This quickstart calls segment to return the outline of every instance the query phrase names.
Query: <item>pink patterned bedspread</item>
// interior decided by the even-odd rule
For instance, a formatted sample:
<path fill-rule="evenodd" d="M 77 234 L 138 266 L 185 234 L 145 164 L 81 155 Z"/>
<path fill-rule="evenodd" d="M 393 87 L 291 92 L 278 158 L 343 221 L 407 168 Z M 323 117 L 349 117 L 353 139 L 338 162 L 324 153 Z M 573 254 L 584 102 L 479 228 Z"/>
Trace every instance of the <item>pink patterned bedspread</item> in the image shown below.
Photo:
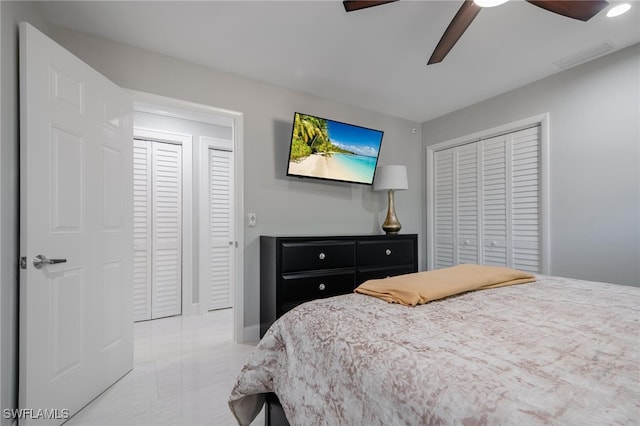
<path fill-rule="evenodd" d="M 249 424 L 262 408 L 265 392 L 276 392 L 291 425 L 516 425 L 539 424 L 577 425 L 640 425 L 640 288 L 553 277 L 539 276 L 537 282 L 469 293 L 415 307 L 391 304 L 369 296 L 354 294 L 313 301 L 297 307 L 273 324 L 246 363 L 230 395 L 229 404 L 240 425 Z"/>

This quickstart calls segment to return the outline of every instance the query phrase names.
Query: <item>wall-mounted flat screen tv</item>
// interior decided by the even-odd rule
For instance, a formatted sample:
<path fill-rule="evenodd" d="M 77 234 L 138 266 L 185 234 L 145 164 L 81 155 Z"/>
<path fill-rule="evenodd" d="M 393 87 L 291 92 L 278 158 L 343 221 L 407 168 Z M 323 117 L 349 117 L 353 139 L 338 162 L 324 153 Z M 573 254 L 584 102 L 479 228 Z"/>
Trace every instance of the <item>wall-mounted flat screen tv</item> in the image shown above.
<path fill-rule="evenodd" d="M 372 185 L 379 156 L 383 135 L 382 131 L 295 112 L 290 147 L 287 176 L 306 177 Z"/>

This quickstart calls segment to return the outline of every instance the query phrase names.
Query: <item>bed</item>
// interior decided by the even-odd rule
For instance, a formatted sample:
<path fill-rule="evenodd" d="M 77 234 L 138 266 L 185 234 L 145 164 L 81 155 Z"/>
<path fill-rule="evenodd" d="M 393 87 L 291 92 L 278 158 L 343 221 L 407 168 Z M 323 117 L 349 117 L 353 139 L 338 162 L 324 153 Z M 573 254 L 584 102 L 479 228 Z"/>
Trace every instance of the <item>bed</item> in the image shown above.
<path fill-rule="evenodd" d="M 370 296 L 353 294 L 312 301 L 297 307 L 276 321 L 267 332 L 241 370 L 229 399 L 229 405 L 240 425 L 249 424 L 261 409 L 268 395 L 277 395 L 290 425 L 434 425 L 438 424 L 489 425 L 563 424 L 568 425 L 640 425 L 640 288 L 634 287 L 538 275 L 533 283 L 470 292 L 414 307 L 392 304 Z"/>

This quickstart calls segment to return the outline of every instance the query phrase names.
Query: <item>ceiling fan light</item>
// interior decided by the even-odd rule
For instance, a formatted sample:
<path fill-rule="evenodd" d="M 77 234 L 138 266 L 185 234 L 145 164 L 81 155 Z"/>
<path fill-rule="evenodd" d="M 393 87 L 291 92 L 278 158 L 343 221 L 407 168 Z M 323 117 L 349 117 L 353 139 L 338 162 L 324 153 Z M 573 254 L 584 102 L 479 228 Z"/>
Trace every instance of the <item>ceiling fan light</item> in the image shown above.
<path fill-rule="evenodd" d="M 484 7 L 491 7 L 498 6 L 505 3 L 510 0 L 474 0 L 474 2 L 477 6 Z"/>
<path fill-rule="evenodd" d="M 607 13 L 606 17 L 615 17 L 623 14 L 630 10 L 631 6 L 629 3 L 623 3 L 611 8 Z"/>

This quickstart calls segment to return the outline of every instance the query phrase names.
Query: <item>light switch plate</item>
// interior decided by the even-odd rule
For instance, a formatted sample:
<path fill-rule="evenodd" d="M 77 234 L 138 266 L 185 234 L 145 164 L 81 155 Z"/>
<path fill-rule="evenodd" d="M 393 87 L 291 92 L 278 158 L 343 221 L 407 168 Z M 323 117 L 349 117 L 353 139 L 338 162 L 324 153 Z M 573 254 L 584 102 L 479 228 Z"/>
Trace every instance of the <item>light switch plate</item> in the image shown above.
<path fill-rule="evenodd" d="M 257 222 L 257 218 L 255 213 L 248 213 L 248 223 L 249 227 L 255 227 Z"/>

